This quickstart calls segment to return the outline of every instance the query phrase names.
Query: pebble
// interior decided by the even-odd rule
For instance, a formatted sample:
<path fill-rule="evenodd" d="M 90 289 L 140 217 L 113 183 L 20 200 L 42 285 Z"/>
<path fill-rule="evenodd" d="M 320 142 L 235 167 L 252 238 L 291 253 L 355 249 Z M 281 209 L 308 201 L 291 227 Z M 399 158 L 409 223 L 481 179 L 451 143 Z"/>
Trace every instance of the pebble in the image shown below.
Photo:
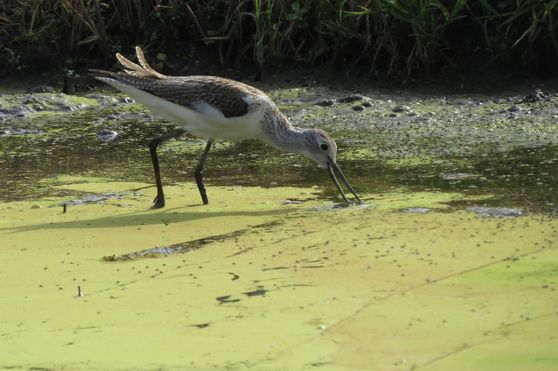
<path fill-rule="evenodd" d="M 362 95 L 357 94 L 353 94 L 339 99 L 338 100 L 339 103 L 352 103 L 356 101 L 364 100 L 366 98 Z"/>
<path fill-rule="evenodd" d="M 411 108 L 409 106 L 403 105 L 398 105 L 394 107 L 392 111 L 395 112 L 407 112 L 411 111 Z"/>
<path fill-rule="evenodd" d="M 315 105 L 323 107 L 327 107 L 332 106 L 335 102 L 335 100 L 333 99 L 326 98 L 318 100 L 313 104 Z"/>
<path fill-rule="evenodd" d="M 526 96 L 525 96 L 521 102 L 522 103 L 528 102 L 531 103 L 537 102 L 547 98 L 547 95 L 540 89 L 536 89 L 532 91 Z"/>
<path fill-rule="evenodd" d="M 119 102 L 128 104 L 131 103 L 135 103 L 135 102 L 132 98 L 128 97 L 124 97 L 119 100 L 121 101 Z"/>
<path fill-rule="evenodd" d="M 44 85 L 41 85 L 33 87 L 28 91 L 31 93 L 55 93 L 56 91 L 52 86 Z"/>
<path fill-rule="evenodd" d="M 516 105 L 513 105 L 506 110 L 509 112 L 518 112 L 522 110 L 521 107 L 520 107 Z"/>
<path fill-rule="evenodd" d="M 365 108 L 361 105 L 356 105 L 350 108 L 353 110 L 356 111 L 363 111 L 364 109 Z"/>
<path fill-rule="evenodd" d="M 107 142 L 112 141 L 117 138 L 118 134 L 116 131 L 105 129 L 103 129 L 97 133 L 97 139 L 100 141 Z"/>

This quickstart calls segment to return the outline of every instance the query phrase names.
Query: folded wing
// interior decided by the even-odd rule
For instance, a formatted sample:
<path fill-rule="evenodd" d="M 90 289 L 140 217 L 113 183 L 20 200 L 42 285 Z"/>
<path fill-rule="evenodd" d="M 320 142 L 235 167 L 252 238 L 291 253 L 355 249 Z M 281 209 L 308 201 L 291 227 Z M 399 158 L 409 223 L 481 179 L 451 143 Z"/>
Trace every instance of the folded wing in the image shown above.
<path fill-rule="evenodd" d="M 89 71 L 92 75 L 101 80 L 110 79 L 115 80 L 122 84 L 134 87 L 174 103 L 196 110 L 209 105 L 221 112 L 226 117 L 236 117 L 245 115 L 249 109 L 249 97 L 254 94 L 255 89 L 234 81 L 223 78 L 211 76 L 192 76 L 176 77 L 164 75 L 151 68 L 147 62 L 141 49 L 136 46 L 136 52 L 140 65 L 132 62 L 119 53 L 116 56 L 123 68 L 122 72 L 112 72 L 94 69 Z"/>

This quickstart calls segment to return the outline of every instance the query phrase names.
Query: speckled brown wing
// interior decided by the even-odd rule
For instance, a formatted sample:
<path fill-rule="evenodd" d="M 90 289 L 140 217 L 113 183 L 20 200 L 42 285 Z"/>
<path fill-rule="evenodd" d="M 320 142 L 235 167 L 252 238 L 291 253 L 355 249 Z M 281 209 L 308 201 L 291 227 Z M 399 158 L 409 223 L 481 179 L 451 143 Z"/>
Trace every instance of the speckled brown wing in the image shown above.
<path fill-rule="evenodd" d="M 233 81 L 221 78 L 209 76 L 188 76 L 186 77 L 178 77 L 165 80 L 152 81 L 154 84 L 150 92 L 160 97 L 181 105 L 192 107 L 192 104 L 201 100 L 218 109 L 222 112 L 225 117 L 235 117 L 245 115 L 248 111 L 248 103 L 242 98 L 251 94 L 243 85 Z"/>
<path fill-rule="evenodd" d="M 201 101 L 205 102 L 221 111 L 225 117 L 236 117 L 244 115 L 248 112 L 248 104 L 242 97 L 254 94 L 253 89 L 235 81 L 212 76 L 199 76 L 169 77 L 165 79 L 161 79 L 150 77 L 136 76 L 120 72 L 118 73 L 100 70 L 91 70 L 90 72 L 95 76 L 112 78 L 120 82 L 137 88 L 172 102 L 192 109 L 196 109 L 196 104 Z"/>

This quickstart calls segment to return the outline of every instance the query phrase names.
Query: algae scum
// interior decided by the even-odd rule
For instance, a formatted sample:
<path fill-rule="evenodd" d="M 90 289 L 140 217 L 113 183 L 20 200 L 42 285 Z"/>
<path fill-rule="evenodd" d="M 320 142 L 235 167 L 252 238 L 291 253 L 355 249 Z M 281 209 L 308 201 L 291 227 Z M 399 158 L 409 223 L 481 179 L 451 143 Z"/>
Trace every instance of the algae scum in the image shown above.
<path fill-rule="evenodd" d="M 258 141 L 220 142 L 211 150 L 204 173 L 210 204 L 203 207 L 192 175 L 205 141 L 187 136 L 163 145 L 159 151 L 168 207 L 149 211 L 155 190 L 147 142 L 171 128 L 125 97 L 106 90 L 75 96 L 52 93 L 5 93 L 0 100 L 0 282 L 0 368 L 83 369 L 236 369 L 303 370 L 307 369 L 552 370 L 558 368 L 558 339 L 554 331 L 558 322 L 558 224 L 557 215 L 558 125 L 558 95 L 550 87 L 538 92 L 522 87 L 488 95 L 473 93 L 443 94 L 434 91 L 382 89 L 336 83 L 334 88 L 308 81 L 261 88 L 301 127 L 318 127 L 329 131 L 339 145 L 338 162 L 366 205 L 337 208 L 338 194 L 324 170 L 300 156 L 280 153 Z"/>
<path fill-rule="evenodd" d="M 505 96 L 469 94 L 444 95 L 402 91 L 365 90 L 361 87 L 351 87 L 364 94 L 351 94 L 350 87 L 338 90 L 310 85 L 302 88 L 281 87 L 269 92 L 283 110 L 301 127 L 319 127 L 329 131 L 339 144 L 339 162 L 351 181 L 363 192 L 382 192 L 395 189 L 418 191 L 443 191 L 492 196 L 492 202 L 555 214 L 558 197 L 556 177 L 558 165 L 558 99 L 555 93 L 547 92 L 531 102 L 520 94 Z M 125 97 L 92 92 L 81 97 L 52 93 L 3 94 L 0 104 L 1 175 L 2 201 L 20 200 L 33 196 L 53 194 L 54 190 L 39 180 L 60 175 L 76 175 L 99 176 L 113 179 L 152 182 L 152 172 L 147 147 L 148 140 L 172 128 Z M 209 185 L 239 184 L 249 186 L 320 185 L 326 197 L 335 197 L 336 192 L 323 171 L 299 156 L 280 153 L 256 140 L 237 143 L 218 142 L 210 155 L 204 174 Z M 201 139 L 185 137 L 161 146 L 161 161 L 166 183 L 192 180 L 192 173 L 205 142 Z"/>

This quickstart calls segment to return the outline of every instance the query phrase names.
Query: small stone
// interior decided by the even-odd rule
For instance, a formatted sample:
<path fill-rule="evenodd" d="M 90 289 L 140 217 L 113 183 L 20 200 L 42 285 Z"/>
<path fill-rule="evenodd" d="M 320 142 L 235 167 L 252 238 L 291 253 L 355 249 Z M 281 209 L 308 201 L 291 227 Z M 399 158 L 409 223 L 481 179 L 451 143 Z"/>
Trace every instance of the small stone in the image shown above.
<path fill-rule="evenodd" d="M 407 112 L 411 111 L 411 108 L 409 106 L 403 105 L 397 105 L 399 106 L 395 106 L 392 111 L 395 112 Z"/>
<path fill-rule="evenodd" d="M 132 98 L 128 97 L 124 97 L 120 99 L 120 102 L 123 103 L 130 104 L 128 103 L 133 103 L 135 102 Z"/>
<path fill-rule="evenodd" d="M 56 91 L 53 87 L 46 85 L 41 85 L 33 87 L 28 91 L 31 93 L 55 93 Z"/>
<path fill-rule="evenodd" d="M 356 101 L 363 100 L 366 98 L 362 95 L 358 94 L 354 94 L 338 99 L 339 104 L 340 103 L 352 103 Z"/>
<path fill-rule="evenodd" d="M 42 207 L 42 206 L 38 204 L 35 204 L 31 206 L 31 209 L 41 209 Z"/>
<path fill-rule="evenodd" d="M 367 108 L 372 107 L 372 104 L 370 102 L 366 101 L 361 103 L 362 106 Z"/>
<path fill-rule="evenodd" d="M 538 102 L 548 97 L 547 96 L 541 89 L 536 89 L 532 91 L 531 91 L 528 95 L 524 97 L 521 103 L 525 103 L 526 102 L 531 103 Z"/>
<path fill-rule="evenodd" d="M 103 129 L 97 133 L 97 139 L 100 141 L 106 142 L 113 141 L 118 135 L 119 134 L 115 131 L 106 129 Z"/>
<path fill-rule="evenodd" d="M 327 107 L 332 106 L 335 102 L 335 100 L 333 99 L 325 98 L 323 99 L 318 100 L 313 104 L 323 107 Z"/>
<path fill-rule="evenodd" d="M 356 111 L 363 111 L 364 109 L 365 108 L 361 105 L 356 105 L 350 108 L 353 110 Z"/>
<path fill-rule="evenodd" d="M 509 112 L 518 112 L 522 110 L 521 107 L 520 107 L 516 105 L 513 105 L 506 110 Z"/>

